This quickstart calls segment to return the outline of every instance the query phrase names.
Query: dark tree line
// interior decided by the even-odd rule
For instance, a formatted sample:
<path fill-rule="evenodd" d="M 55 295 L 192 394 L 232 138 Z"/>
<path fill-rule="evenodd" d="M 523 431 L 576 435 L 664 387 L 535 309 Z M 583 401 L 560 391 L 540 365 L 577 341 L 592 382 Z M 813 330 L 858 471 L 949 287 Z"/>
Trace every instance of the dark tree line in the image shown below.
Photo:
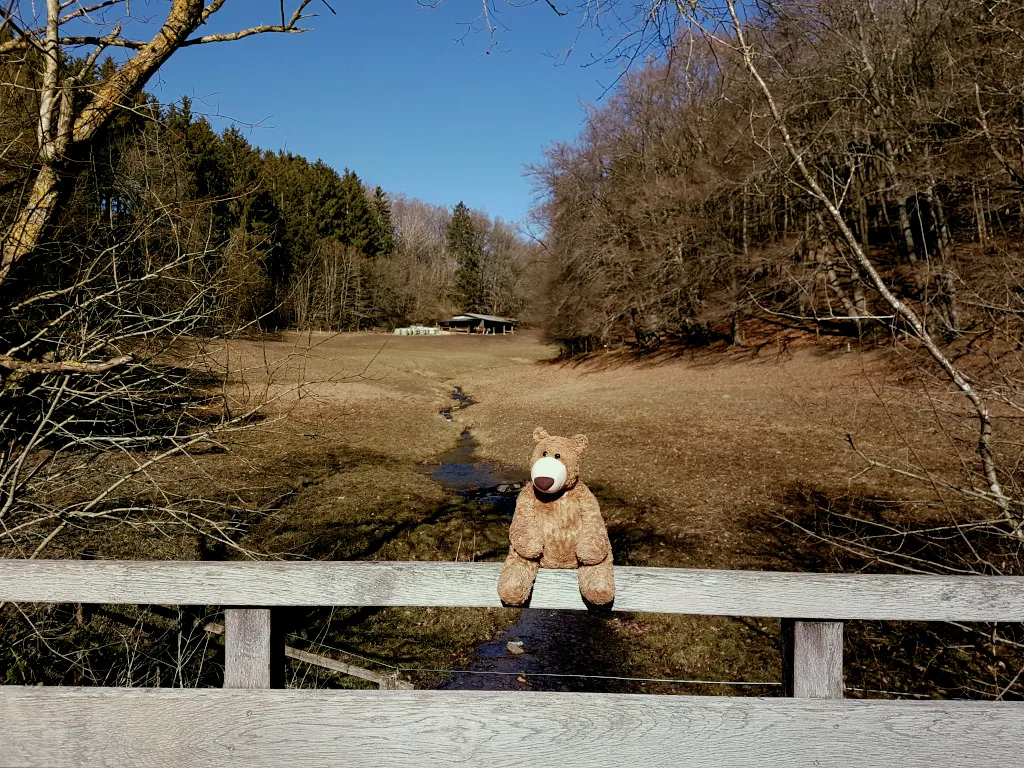
<path fill-rule="evenodd" d="M 320 160 L 255 148 L 235 126 L 218 134 L 204 117 L 195 115 L 188 99 L 165 109 L 144 94 L 137 98 L 134 110 L 120 114 L 79 168 L 72 196 L 45 247 L 92 249 L 117 246 L 120 258 L 132 263 L 172 248 L 170 240 L 159 240 L 153 231 L 138 239 L 130 234 L 159 211 L 187 222 L 192 247 L 206 251 L 189 269 L 203 271 L 202 284 L 218 284 L 213 324 L 219 329 L 296 327 L 329 330 L 348 330 L 416 322 L 434 322 L 460 309 L 517 314 L 525 306 L 517 281 L 532 253 L 510 226 L 459 204 L 450 214 L 404 199 L 403 206 L 420 206 L 432 216 L 444 216 L 445 239 L 425 245 L 409 219 L 410 232 L 403 233 L 392 220 L 391 202 L 380 187 L 369 189 L 352 169 L 340 173 Z M 424 282 L 409 261 L 451 260 L 455 269 Z M 28 154 L 20 163 L 13 155 L 3 158 L 8 190 L 31 163 Z M 9 194 L 0 198 L 7 221 L 18 213 L 19 197 Z M 425 293 L 411 302 L 395 300 L 396 294 Z M 112 65 L 108 61 L 93 77 L 100 82 Z M 6 124 L 10 134 L 24 126 Z"/>

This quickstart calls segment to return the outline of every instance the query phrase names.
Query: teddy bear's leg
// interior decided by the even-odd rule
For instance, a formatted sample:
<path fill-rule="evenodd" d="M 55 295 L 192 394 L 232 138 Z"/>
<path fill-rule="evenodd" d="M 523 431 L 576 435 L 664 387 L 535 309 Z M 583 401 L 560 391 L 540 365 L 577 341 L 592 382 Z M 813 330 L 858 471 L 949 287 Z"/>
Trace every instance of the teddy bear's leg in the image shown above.
<path fill-rule="evenodd" d="M 578 577 L 581 594 L 587 602 L 600 606 L 605 606 L 613 603 L 615 591 L 612 557 L 609 555 L 605 560 L 596 565 L 580 565 Z"/>
<path fill-rule="evenodd" d="M 529 597 L 539 568 L 539 562 L 522 558 L 513 548 L 507 557 L 501 572 L 498 585 L 498 593 L 503 603 L 513 606 L 523 605 Z"/>

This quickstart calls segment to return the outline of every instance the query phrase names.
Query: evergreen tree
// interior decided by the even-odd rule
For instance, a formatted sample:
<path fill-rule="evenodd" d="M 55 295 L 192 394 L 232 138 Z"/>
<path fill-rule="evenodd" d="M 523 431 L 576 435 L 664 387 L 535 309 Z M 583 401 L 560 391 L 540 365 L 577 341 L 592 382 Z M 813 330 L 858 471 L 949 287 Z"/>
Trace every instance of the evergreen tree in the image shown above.
<path fill-rule="evenodd" d="M 354 171 L 346 169 L 341 181 L 337 198 L 339 226 L 335 235 L 342 244 L 349 245 L 368 255 L 372 255 L 373 246 L 374 216 L 361 181 Z"/>
<path fill-rule="evenodd" d="M 269 325 L 277 325 L 281 319 L 271 315 L 274 306 L 285 290 L 291 271 L 290 254 L 283 247 L 282 237 L 284 222 L 274 196 L 265 182 L 261 153 L 250 145 L 241 132 L 232 125 L 221 134 L 220 150 L 230 192 L 222 226 L 229 234 L 229 242 L 226 249 L 226 267 L 245 276 L 253 284 L 266 280 L 265 289 L 250 300 L 259 316 L 264 317 Z"/>
<path fill-rule="evenodd" d="M 396 241 L 394 227 L 392 222 L 390 205 L 382 188 L 377 185 L 372 203 L 373 227 L 368 255 L 374 256 L 383 255 L 390 255 L 395 251 Z"/>
<path fill-rule="evenodd" d="M 482 252 L 481 238 L 474 225 L 469 208 L 461 200 L 454 210 L 447 231 L 447 245 L 449 252 L 455 256 L 459 264 L 456 279 L 455 299 L 460 302 L 463 311 L 479 312 L 483 307 L 484 300 L 481 262 Z"/>
<path fill-rule="evenodd" d="M 314 164 L 304 166 L 303 175 L 303 185 L 306 190 L 306 202 L 305 215 L 312 218 L 310 223 L 316 231 L 318 240 L 324 238 L 336 238 L 346 243 L 351 234 L 349 218 L 353 214 L 346 200 L 348 193 L 346 181 L 330 166 L 318 159 Z"/>
<path fill-rule="evenodd" d="M 186 187 L 180 191 L 193 200 L 210 202 L 212 206 L 215 238 L 221 242 L 227 239 L 227 231 L 222 226 L 226 221 L 229 185 L 228 173 L 223 164 L 223 157 L 220 139 L 204 117 L 195 118 L 191 110 L 191 99 L 183 97 L 180 110 L 173 105 L 168 110 L 163 121 L 166 130 L 164 138 L 170 152 L 181 164 L 185 176 L 182 181 Z"/>

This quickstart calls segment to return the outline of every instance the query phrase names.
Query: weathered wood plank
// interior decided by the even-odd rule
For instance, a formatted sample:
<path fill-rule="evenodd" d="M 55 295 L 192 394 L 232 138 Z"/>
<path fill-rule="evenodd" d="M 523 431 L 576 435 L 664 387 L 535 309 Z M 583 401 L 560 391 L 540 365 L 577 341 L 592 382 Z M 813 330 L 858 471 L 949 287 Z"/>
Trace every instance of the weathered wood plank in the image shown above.
<path fill-rule="evenodd" d="M 787 695 L 800 698 L 843 698 L 843 623 L 838 621 L 806 621 L 783 619 L 783 628 L 785 652 L 784 665 L 784 676 Z"/>
<path fill-rule="evenodd" d="M 496 589 L 500 563 L 345 562 L 256 562 L 32 561 L 0 560 L 0 602 L 140 603 L 269 606 L 304 605 L 499 607 Z M 830 619 L 1024 621 L 1024 577 L 968 577 L 830 574 L 616 567 L 616 610 L 625 611 Z M 574 571 L 540 571 L 531 605 L 537 608 L 584 609 Z"/>
<path fill-rule="evenodd" d="M 224 688 L 240 689 L 281 688 L 284 683 L 284 637 L 280 629 L 273 626 L 271 609 L 261 609 L 227 608 L 225 612 L 224 636 L 225 652 L 225 665 Z"/>
<path fill-rule="evenodd" d="M 307 663 L 325 668 L 333 671 L 367 680 L 374 683 L 383 688 L 388 687 L 388 680 L 385 676 L 364 668 L 351 665 L 289 646 L 285 646 L 285 656 Z"/>
<path fill-rule="evenodd" d="M 1004 768 L 1020 764 L 1019 727 L 1024 718 L 1024 703 L 876 701 L 444 691 L 382 692 L 34 688 L 0 687 L 0 752 L 5 766 L 178 768 L 193 766 L 387 766 L 391 768 L 458 765 L 520 768 L 524 765 L 671 768 L 840 766 L 844 768 L 934 768 L 941 765 Z"/>

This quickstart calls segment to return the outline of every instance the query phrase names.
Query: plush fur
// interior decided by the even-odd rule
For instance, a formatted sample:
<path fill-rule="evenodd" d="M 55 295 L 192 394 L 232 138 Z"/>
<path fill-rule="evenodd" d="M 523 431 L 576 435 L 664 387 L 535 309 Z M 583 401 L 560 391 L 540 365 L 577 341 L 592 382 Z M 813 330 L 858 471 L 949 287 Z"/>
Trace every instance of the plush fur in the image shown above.
<path fill-rule="evenodd" d="M 578 568 L 580 592 L 586 601 L 597 606 L 609 606 L 614 598 L 613 557 L 606 527 L 596 498 L 579 478 L 581 455 L 589 442 L 583 434 L 569 438 L 552 436 L 540 427 L 533 432 L 536 445 L 530 459 L 531 468 L 544 455 L 555 457 L 565 465 L 567 477 L 563 488 L 552 494 L 544 493 L 528 482 L 519 494 L 510 531 L 510 551 L 502 570 L 498 586 L 499 595 L 505 604 L 514 606 L 523 605 L 529 599 L 539 567 L 567 569 Z"/>

